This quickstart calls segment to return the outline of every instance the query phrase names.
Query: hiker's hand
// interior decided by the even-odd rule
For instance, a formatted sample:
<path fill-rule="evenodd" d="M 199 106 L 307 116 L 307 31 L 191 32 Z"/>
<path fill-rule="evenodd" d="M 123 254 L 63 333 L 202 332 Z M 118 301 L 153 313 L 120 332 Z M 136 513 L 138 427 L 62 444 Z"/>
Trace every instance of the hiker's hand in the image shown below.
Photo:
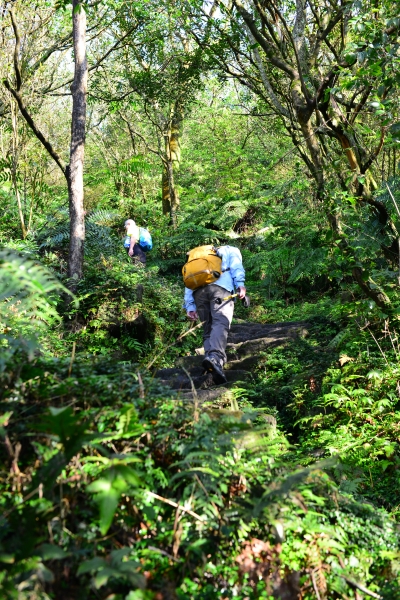
<path fill-rule="evenodd" d="M 198 318 L 197 312 L 195 311 L 187 311 L 187 317 L 192 321 L 196 321 Z"/>
<path fill-rule="evenodd" d="M 129 249 L 128 254 L 131 258 L 133 255 L 133 248 L 131 249 Z"/>
<path fill-rule="evenodd" d="M 239 295 L 239 299 L 243 299 L 245 297 L 246 293 L 246 288 L 244 287 L 239 287 L 237 291 Z"/>

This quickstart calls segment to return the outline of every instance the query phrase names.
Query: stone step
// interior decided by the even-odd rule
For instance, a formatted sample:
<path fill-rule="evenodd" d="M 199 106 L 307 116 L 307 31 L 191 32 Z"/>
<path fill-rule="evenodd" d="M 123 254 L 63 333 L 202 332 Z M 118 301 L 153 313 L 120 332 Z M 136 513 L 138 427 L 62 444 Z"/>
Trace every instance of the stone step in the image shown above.
<path fill-rule="evenodd" d="M 236 328 L 229 337 L 226 351 L 229 362 L 236 361 L 248 357 L 252 359 L 247 363 L 246 367 L 252 363 L 252 365 L 256 364 L 253 359 L 261 352 L 271 348 L 286 344 L 291 341 L 300 336 L 305 337 L 308 333 L 306 326 L 307 324 L 303 322 L 295 322 L 293 323 L 271 325 L 261 325 L 257 324 L 237 325 Z"/>
<path fill-rule="evenodd" d="M 259 352 L 268 348 L 286 344 L 297 337 L 304 337 L 308 335 L 308 329 L 311 325 L 306 322 L 301 321 L 297 322 L 292 322 L 272 324 L 246 323 L 240 323 L 232 325 L 228 336 L 227 353 L 229 363 Z M 181 357 L 177 360 L 177 366 L 181 366 L 190 369 L 201 366 L 204 356 L 196 354 L 197 355 Z M 254 366 L 258 360 L 255 356 L 254 361 L 249 361 L 249 366 Z M 224 367 L 229 370 L 235 367 L 228 364 Z"/>
<path fill-rule="evenodd" d="M 179 358 L 176 360 L 176 364 L 179 368 L 179 366 L 183 367 L 188 370 L 198 367 L 202 368 L 202 363 L 204 359 L 204 356 L 196 355 L 190 355 L 192 356 L 177 357 Z"/>
<path fill-rule="evenodd" d="M 258 362 L 260 358 L 256 355 L 252 356 L 247 356 L 243 358 L 236 360 L 231 360 L 226 363 L 224 367 L 225 371 L 232 370 L 251 370 Z M 202 369 L 202 362 L 203 358 L 195 355 L 193 356 L 179 357 L 177 363 L 177 364 L 182 366 L 188 370 L 191 375 L 196 373 L 196 369 Z M 162 370 L 157 372 L 156 375 L 157 377 L 159 372 L 162 376 L 162 373 L 168 369 Z"/>
<path fill-rule="evenodd" d="M 225 372 L 228 382 L 222 386 L 214 386 L 211 374 L 204 374 L 202 364 L 205 356 L 196 352 L 196 355 L 179 357 L 174 368 L 160 369 L 154 374 L 163 384 L 180 392 L 177 399 L 192 402 L 196 399 L 200 403 L 216 401 L 226 395 L 229 404 L 229 388 L 234 387 L 236 383 L 246 380 L 250 372 L 258 363 L 260 351 L 286 344 L 299 336 L 307 336 L 309 324 L 305 322 L 295 322 L 271 324 L 265 324 L 243 322 L 232 325 L 228 338 L 227 350 L 228 362 L 225 366 Z M 192 384 L 196 388 L 196 394 L 192 390 Z"/>
<path fill-rule="evenodd" d="M 187 377 L 187 376 L 181 367 L 174 367 L 172 368 L 168 368 L 160 369 L 155 372 L 155 377 L 163 379 L 173 379 L 178 376 L 183 376 Z M 188 363 L 185 367 L 191 377 L 198 377 L 203 375 L 204 370 L 201 365 L 195 365 L 189 366 Z M 187 358 L 193 358 L 191 357 L 184 357 Z"/>
<path fill-rule="evenodd" d="M 225 374 L 227 380 L 227 384 L 231 384 L 236 383 L 240 381 L 244 381 L 248 378 L 249 374 L 249 372 L 245 370 L 241 370 L 237 369 L 239 370 L 224 370 L 224 374 Z M 215 383 L 214 385 L 212 381 L 212 376 L 211 374 L 207 374 L 210 378 L 210 384 L 212 384 L 206 387 L 214 387 Z"/>
<path fill-rule="evenodd" d="M 293 340 L 292 335 L 283 335 L 279 337 L 269 337 L 253 339 L 235 344 L 231 343 L 227 344 L 226 353 L 229 361 L 235 360 L 239 360 L 244 357 L 257 355 L 260 352 L 267 350 L 268 348 L 272 348 L 283 345 Z"/>
<path fill-rule="evenodd" d="M 229 389 L 225 387 L 216 387 L 211 389 L 203 390 L 196 390 L 197 401 L 201 403 L 207 402 L 214 401 L 229 393 Z M 182 392 L 178 397 L 178 399 L 192 402 L 196 400 L 196 398 L 193 392 Z"/>
<path fill-rule="evenodd" d="M 209 374 L 193 375 L 190 380 L 186 373 L 179 369 L 163 369 L 158 372 L 157 376 L 160 380 L 161 383 L 175 390 L 192 389 L 192 381 L 195 388 L 198 389 L 214 387 L 214 384 Z M 244 381 L 248 376 L 248 372 L 244 370 L 236 370 L 226 371 L 226 376 L 228 383 L 235 383 L 239 381 Z"/>
<path fill-rule="evenodd" d="M 294 338 L 300 335 L 306 336 L 308 333 L 307 329 L 311 326 L 306 322 L 301 321 L 299 322 L 288 322 L 269 324 L 251 323 L 251 322 L 232 325 L 228 337 L 228 343 L 232 344 L 236 344 L 262 338 L 274 338 L 278 339 L 282 337 L 290 337 Z"/>
<path fill-rule="evenodd" d="M 243 370 L 249 372 L 258 364 L 259 360 L 259 355 L 250 355 L 237 360 L 231 360 L 226 363 L 224 367 L 225 371 Z"/>
<path fill-rule="evenodd" d="M 209 414 L 211 418 L 218 418 L 222 415 L 228 417 L 234 418 L 240 420 L 245 420 L 248 422 L 249 413 L 238 409 L 236 410 L 225 408 L 205 408 L 205 412 Z M 255 414 L 265 422 L 269 426 L 276 429 L 277 423 L 276 418 L 273 416 L 262 412 L 252 411 L 253 416 Z"/>

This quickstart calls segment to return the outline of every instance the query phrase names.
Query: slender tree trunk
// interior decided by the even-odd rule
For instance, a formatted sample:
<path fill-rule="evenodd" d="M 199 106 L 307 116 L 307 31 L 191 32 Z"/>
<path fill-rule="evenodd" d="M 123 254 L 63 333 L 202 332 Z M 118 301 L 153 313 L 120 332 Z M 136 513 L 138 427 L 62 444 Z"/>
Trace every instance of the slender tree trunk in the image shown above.
<path fill-rule="evenodd" d="M 180 138 L 183 115 L 178 104 L 176 104 L 172 118 L 167 130 L 164 134 L 165 146 L 165 162 L 163 167 L 162 184 L 162 199 L 163 215 L 169 214 L 171 218 L 171 224 L 176 228 L 176 212 L 179 207 L 179 196 L 175 186 L 175 171 L 179 168 L 181 159 Z"/>
<path fill-rule="evenodd" d="M 71 280 L 70 287 L 71 291 L 76 291 L 77 283 L 81 278 L 83 274 L 84 242 L 85 237 L 83 172 L 86 116 L 86 101 L 88 72 L 86 54 L 86 13 L 79 0 L 73 0 L 73 10 L 72 14 L 73 24 L 73 36 L 75 67 L 74 80 L 72 86 L 72 94 L 73 102 L 71 128 L 70 162 L 67 168 L 67 174 L 69 197 L 70 223 L 70 239 L 68 265 L 68 275 Z"/>
<path fill-rule="evenodd" d="M 170 215 L 172 225 L 176 228 L 176 213 L 179 206 L 179 197 L 175 186 L 174 167 L 174 161 L 172 157 L 170 138 L 170 131 L 165 136 L 165 153 L 163 169 L 162 184 L 162 197 L 163 215 Z"/>
<path fill-rule="evenodd" d="M 18 155 L 18 147 L 19 143 L 18 138 L 17 113 L 14 109 L 14 104 L 12 99 L 11 101 L 11 105 L 12 137 L 12 165 L 11 176 L 18 207 L 18 212 L 21 226 L 22 236 L 23 240 L 27 237 L 27 233 L 22 205 L 21 198 L 18 185 L 17 177 Z"/>
<path fill-rule="evenodd" d="M 171 210 L 170 195 L 170 189 L 168 177 L 168 171 L 167 166 L 163 163 L 162 180 L 162 209 L 164 215 L 169 215 Z"/>
<path fill-rule="evenodd" d="M 170 140 L 169 141 L 170 153 L 171 159 L 175 167 L 175 168 L 179 168 L 181 160 L 181 154 L 180 139 L 182 123 L 182 114 L 180 108 L 176 105 L 175 109 L 171 124 Z"/>
<path fill-rule="evenodd" d="M 15 165 L 13 165 L 12 174 L 12 180 L 15 193 L 17 201 L 18 211 L 19 216 L 20 220 L 22 234 L 22 238 L 25 239 L 27 236 L 28 232 L 26 228 L 25 223 L 22 205 L 20 193 L 17 180 L 16 173 Z"/>
<path fill-rule="evenodd" d="M 172 160 L 168 160 L 166 167 L 167 174 L 169 187 L 170 211 L 170 223 L 175 229 L 177 226 L 177 218 L 176 214 L 179 206 L 179 198 L 175 188 L 174 177 L 173 164 Z"/>

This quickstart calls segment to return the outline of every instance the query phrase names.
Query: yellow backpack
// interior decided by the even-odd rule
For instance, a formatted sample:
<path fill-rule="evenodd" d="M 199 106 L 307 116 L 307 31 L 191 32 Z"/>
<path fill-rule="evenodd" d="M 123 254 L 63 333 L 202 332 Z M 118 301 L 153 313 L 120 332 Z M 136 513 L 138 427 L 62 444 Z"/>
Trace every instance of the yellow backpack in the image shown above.
<path fill-rule="evenodd" d="M 216 255 L 216 251 L 212 245 L 206 245 L 192 249 L 188 254 L 188 260 L 182 269 L 183 280 L 186 287 L 190 289 L 195 290 L 201 287 L 215 282 L 220 276 L 222 271 L 221 267 L 222 259 Z"/>

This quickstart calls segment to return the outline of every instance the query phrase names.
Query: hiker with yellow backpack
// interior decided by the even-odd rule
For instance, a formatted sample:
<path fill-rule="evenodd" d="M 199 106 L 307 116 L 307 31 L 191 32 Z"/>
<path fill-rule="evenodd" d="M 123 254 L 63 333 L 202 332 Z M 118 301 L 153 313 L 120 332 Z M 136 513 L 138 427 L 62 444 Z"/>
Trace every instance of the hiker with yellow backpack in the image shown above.
<path fill-rule="evenodd" d="M 242 257 L 239 249 L 232 246 L 223 246 L 216 248 L 211 245 L 194 248 L 188 254 L 188 260 L 182 270 L 185 286 L 184 305 L 189 319 L 194 321 L 199 318 L 203 325 L 203 341 L 205 356 L 202 364 L 205 370 L 212 373 L 215 384 L 226 383 L 227 379 L 223 371 L 223 367 L 226 361 L 226 347 L 228 334 L 233 316 L 234 306 L 234 295 L 243 300 L 246 298 L 245 273 L 242 263 Z M 235 288 L 238 294 L 233 294 Z"/>

